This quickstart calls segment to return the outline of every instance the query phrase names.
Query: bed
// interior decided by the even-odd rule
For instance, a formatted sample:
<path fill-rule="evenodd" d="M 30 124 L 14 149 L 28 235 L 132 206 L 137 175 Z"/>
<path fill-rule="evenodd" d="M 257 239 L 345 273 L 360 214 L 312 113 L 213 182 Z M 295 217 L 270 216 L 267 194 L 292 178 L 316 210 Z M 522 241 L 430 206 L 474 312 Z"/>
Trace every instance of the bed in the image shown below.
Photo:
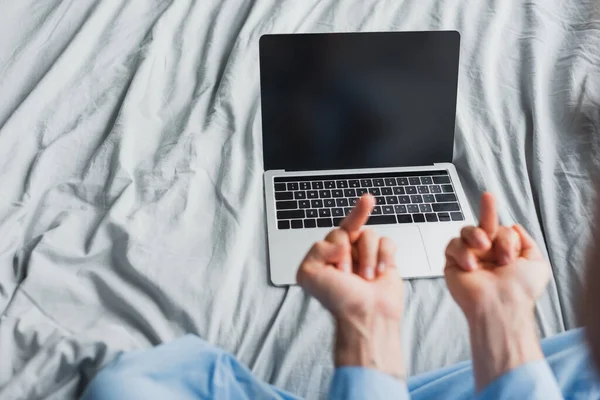
<path fill-rule="evenodd" d="M 593 178 L 600 166 L 600 4 L 595 0 L 400 0 L 170 0 L 64 0 L 0 1 L 0 399 L 75 398 L 95 373 L 119 351 L 146 348 L 192 332 L 235 355 L 260 378 L 311 400 L 325 397 L 333 367 L 331 360 L 332 321 L 325 311 L 297 287 L 277 288 L 268 284 L 262 177 L 258 39 L 263 33 L 456 29 L 462 36 L 454 161 L 475 210 L 479 194 L 486 189 L 497 195 L 502 222 L 523 224 L 543 247 L 552 265 L 553 279 L 535 311 L 541 337 L 577 327 L 577 300 L 582 288 L 582 268 L 589 228 Z M 406 281 L 406 311 L 402 327 L 406 366 L 411 376 L 470 357 L 465 321 L 440 279 Z"/>

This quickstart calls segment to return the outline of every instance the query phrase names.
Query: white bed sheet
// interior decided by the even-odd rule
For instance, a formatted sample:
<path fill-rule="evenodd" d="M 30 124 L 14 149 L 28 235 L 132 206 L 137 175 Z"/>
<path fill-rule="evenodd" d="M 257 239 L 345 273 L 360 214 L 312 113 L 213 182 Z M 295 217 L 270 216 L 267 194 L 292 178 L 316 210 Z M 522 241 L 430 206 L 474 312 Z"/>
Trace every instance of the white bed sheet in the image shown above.
<path fill-rule="evenodd" d="M 234 353 L 259 377 L 309 399 L 325 396 L 332 370 L 331 353 L 332 321 L 319 305 L 296 287 L 285 289 L 268 286 L 260 138 L 258 39 L 263 33 L 454 29 L 462 34 L 455 161 L 470 198 L 474 199 L 485 189 L 497 194 L 503 223 L 521 222 L 547 250 L 554 277 L 536 312 L 542 337 L 574 327 L 588 227 L 592 174 L 598 170 L 600 118 L 600 4 L 595 0 L 497 0 L 481 1 L 437 0 L 206 0 L 0 1 L 0 339 L 0 399 L 76 397 L 90 377 L 119 351 L 148 347 L 192 332 Z M 407 307 L 402 329 L 407 368 L 412 375 L 470 357 L 464 320 L 440 279 L 407 281 Z"/>

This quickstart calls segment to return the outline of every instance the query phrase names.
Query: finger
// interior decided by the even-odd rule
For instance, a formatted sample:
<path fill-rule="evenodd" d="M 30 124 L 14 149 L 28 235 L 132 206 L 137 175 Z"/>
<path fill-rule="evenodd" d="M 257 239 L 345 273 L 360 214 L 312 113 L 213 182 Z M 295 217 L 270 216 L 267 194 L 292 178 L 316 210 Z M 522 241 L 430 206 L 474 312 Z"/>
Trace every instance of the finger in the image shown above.
<path fill-rule="evenodd" d="M 480 223 L 480 227 L 486 232 L 490 240 L 494 240 L 496 234 L 498 229 L 498 220 L 495 201 L 494 197 L 490 192 L 485 192 L 481 198 Z"/>
<path fill-rule="evenodd" d="M 463 270 L 470 271 L 477 269 L 477 259 L 475 255 L 472 250 L 468 248 L 466 244 L 461 238 L 455 238 L 451 240 L 446 249 L 445 254 L 447 261 L 451 264 L 455 264 Z"/>
<path fill-rule="evenodd" d="M 344 249 L 343 254 L 340 260 L 337 264 L 337 268 L 344 272 L 348 273 L 352 272 L 352 256 L 350 251 L 351 245 L 350 247 L 349 235 L 345 230 L 341 229 L 334 229 L 326 236 L 325 241 L 340 246 Z"/>
<path fill-rule="evenodd" d="M 347 247 L 337 244 L 332 243 L 325 241 L 319 241 L 314 244 L 309 251 L 304 259 L 303 264 L 308 261 L 312 262 L 316 261 L 324 265 L 338 263 L 342 258 L 347 251 Z"/>
<path fill-rule="evenodd" d="M 513 229 L 516 231 L 520 238 L 521 242 L 521 256 L 528 258 L 542 258 L 540 251 L 535 241 L 529 234 L 520 224 L 515 224 L 517 225 L 513 225 Z"/>
<path fill-rule="evenodd" d="M 507 265 L 513 262 L 521 253 L 521 241 L 516 231 L 511 228 L 504 226 L 500 226 L 494 242 L 494 256 L 498 265 Z"/>
<path fill-rule="evenodd" d="M 361 228 L 366 223 L 375 204 L 375 198 L 370 194 L 364 194 L 359 200 L 357 204 L 348 216 L 344 218 L 339 227 L 348 233 L 351 243 L 354 243 L 360 235 Z"/>
<path fill-rule="evenodd" d="M 386 237 L 382 237 L 379 241 L 378 259 L 377 268 L 377 275 L 380 275 L 384 273 L 386 269 L 395 267 L 395 261 L 396 247 L 392 240 Z"/>
<path fill-rule="evenodd" d="M 473 226 L 466 226 L 461 231 L 461 239 L 466 242 L 467 246 L 473 249 L 481 251 L 487 251 L 493 246 L 486 232 L 482 228 Z"/>
<path fill-rule="evenodd" d="M 365 279 L 370 280 L 374 278 L 375 272 L 375 267 L 377 263 L 379 239 L 375 232 L 370 229 L 367 229 L 362 231 L 357 243 L 359 260 L 358 259 L 359 269 L 359 274 Z"/>

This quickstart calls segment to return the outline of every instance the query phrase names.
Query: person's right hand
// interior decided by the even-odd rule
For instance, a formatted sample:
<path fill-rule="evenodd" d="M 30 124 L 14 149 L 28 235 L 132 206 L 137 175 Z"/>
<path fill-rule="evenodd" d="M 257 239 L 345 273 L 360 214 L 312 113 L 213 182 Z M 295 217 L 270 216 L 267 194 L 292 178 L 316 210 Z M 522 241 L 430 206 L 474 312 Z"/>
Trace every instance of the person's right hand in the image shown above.
<path fill-rule="evenodd" d="M 506 226 L 499 226 L 494 197 L 489 193 L 484 193 L 481 199 L 480 227 L 469 226 L 462 229 L 460 237 L 452 240 L 447 247 L 446 252 L 445 278 L 451 294 L 466 315 L 467 319 L 474 318 L 491 304 L 497 302 L 506 306 L 513 306 L 533 310 L 536 301 L 543 292 L 549 280 L 550 268 L 533 239 L 520 225 Z"/>
<path fill-rule="evenodd" d="M 452 239 L 446 250 L 445 277 L 449 291 L 465 315 L 469 325 L 474 372 L 477 389 L 481 389 L 503 374 L 528 362 L 543 358 L 535 326 L 534 310 L 536 301 L 543 292 L 549 280 L 550 268 L 533 239 L 520 225 L 508 226 L 499 226 L 493 195 L 484 192 L 481 201 L 480 227 L 471 226 L 463 228 L 460 238 Z"/>

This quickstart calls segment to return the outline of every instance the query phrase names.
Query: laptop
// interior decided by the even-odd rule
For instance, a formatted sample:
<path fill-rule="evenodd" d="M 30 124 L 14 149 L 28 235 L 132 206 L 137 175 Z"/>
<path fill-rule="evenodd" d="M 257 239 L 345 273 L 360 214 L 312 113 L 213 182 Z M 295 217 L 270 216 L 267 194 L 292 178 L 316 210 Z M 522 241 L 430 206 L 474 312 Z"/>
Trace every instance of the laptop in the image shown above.
<path fill-rule="evenodd" d="M 462 226 L 474 224 L 475 219 L 452 161 L 456 110 L 460 39 L 459 33 L 454 31 L 426 31 L 418 32 L 329 33 L 323 34 L 271 34 L 260 37 L 260 71 L 263 161 L 270 279 L 275 286 L 296 284 L 296 272 L 306 252 L 342 221 L 363 194 L 368 192 L 376 197 L 376 205 L 366 225 L 379 234 L 390 237 L 397 246 L 397 266 L 403 278 L 442 277 L 445 262 L 444 251 L 450 239 L 458 235 Z"/>

